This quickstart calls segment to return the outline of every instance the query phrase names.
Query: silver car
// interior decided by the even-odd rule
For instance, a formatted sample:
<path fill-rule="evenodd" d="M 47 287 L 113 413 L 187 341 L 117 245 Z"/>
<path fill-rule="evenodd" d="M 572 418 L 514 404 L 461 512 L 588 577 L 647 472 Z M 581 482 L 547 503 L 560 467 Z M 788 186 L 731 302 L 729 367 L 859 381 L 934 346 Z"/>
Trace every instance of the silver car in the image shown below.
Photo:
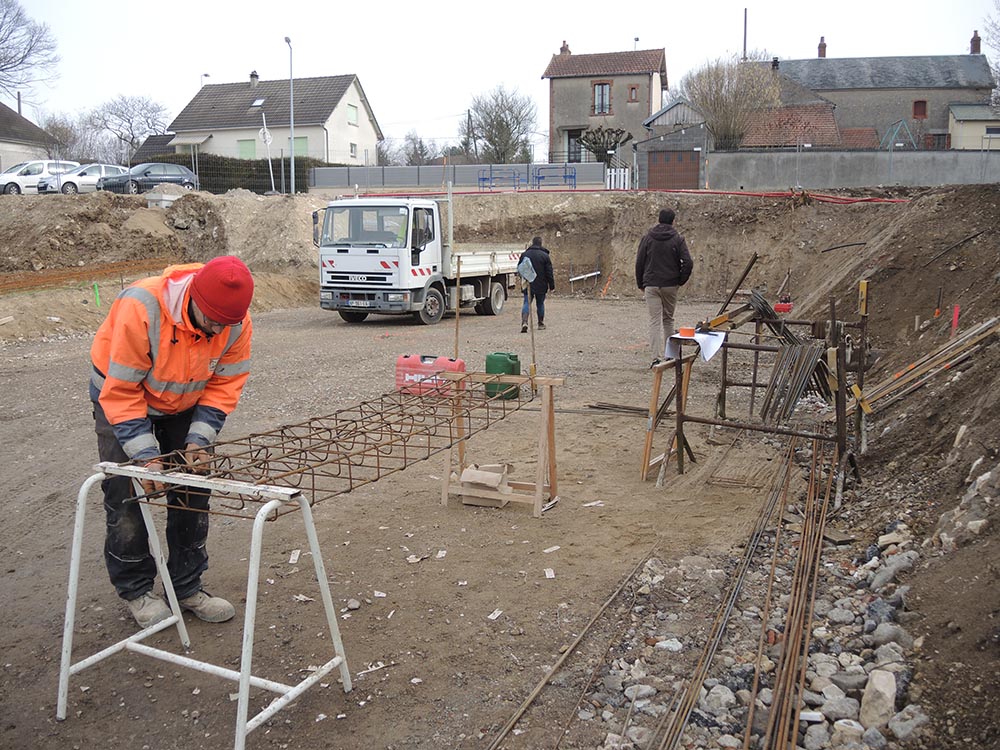
<path fill-rule="evenodd" d="M 52 193 L 74 194 L 96 191 L 97 181 L 102 177 L 125 174 L 127 170 L 125 166 L 94 163 L 83 165 L 76 169 L 61 175 L 51 176 L 39 179 L 37 189 L 39 194 Z"/>

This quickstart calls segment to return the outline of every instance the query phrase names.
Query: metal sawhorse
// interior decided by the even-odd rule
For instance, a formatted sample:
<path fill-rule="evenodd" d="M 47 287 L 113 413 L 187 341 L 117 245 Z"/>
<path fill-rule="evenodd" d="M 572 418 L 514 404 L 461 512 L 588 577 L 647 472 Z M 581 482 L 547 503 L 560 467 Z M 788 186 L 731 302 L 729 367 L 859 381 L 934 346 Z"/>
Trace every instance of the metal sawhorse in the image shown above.
<path fill-rule="evenodd" d="M 57 720 L 66 719 L 70 677 L 121 651 L 131 651 L 206 673 L 239 682 L 235 750 L 245 750 L 247 735 L 338 667 L 345 692 L 351 692 L 352 685 L 309 501 L 298 489 L 223 479 L 214 479 L 177 471 L 155 472 L 137 466 L 102 463 L 95 467 L 97 472 L 86 480 L 79 490 L 73 537 L 57 703 Z M 72 650 L 87 497 L 92 487 L 109 475 L 129 476 L 136 485 L 143 479 L 253 498 L 264 503 L 255 515 L 251 543 L 240 671 L 232 670 L 144 644 L 144 639 L 175 625 L 182 644 L 188 650 L 190 641 L 157 534 L 149 502 L 140 502 L 141 513 L 148 532 L 150 550 L 165 589 L 172 616 L 73 664 Z M 264 523 L 281 507 L 297 503 L 302 514 L 334 652 L 333 657 L 296 685 L 289 685 L 254 676 L 251 672 Z M 277 693 L 278 697 L 252 718 L 248 718 L 251 686 Z"/>

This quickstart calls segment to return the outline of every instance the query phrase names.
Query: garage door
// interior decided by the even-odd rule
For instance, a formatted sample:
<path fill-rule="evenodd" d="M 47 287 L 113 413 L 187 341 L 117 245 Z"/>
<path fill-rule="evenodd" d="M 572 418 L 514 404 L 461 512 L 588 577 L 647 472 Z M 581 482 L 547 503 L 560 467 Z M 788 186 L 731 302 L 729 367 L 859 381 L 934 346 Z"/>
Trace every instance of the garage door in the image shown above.
<path fill-rule="evenodd" d="M 691 150 L 683 151 L 653 151 L 648 153 L 648 189 L 699 189 L 699 179 L 700 152 Z"/>

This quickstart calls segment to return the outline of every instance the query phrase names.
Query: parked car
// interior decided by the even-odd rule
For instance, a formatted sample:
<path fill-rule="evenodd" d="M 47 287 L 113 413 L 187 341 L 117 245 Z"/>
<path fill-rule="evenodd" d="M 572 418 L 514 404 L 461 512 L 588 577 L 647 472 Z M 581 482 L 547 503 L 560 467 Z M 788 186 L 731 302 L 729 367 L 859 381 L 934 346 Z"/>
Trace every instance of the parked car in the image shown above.
<path fill-rule="evenodd" d="M 94 163 L 83 165 L 64 174 L 40 178 L 37 184 L 38 194 L 61 192 L 65 194 L 71 194 L 95 191 L 97 182 L 101 177 L 125 174 L 128 170 L 125 166 Z"/>
<path fill-rule="evenodd" d="M 40 179 L 68 172 L 80 166 L 79 162 L 71 161 L 45 160 L 36 160 L 17 164 L 0 173 L 0 190 L 7 194 L 20 194 L 27 191 L 34 192 Z"/>
<path fill-rule="evenodd" d="M 156 185 L 163 183 L 167 183 L 180 185 L 186 189 L 198 189 L 199 183 L 198 176 L 189 169 L 181 165 L 166 163 L 143 163 L 134 166 L 124 174 L 113 176 L 102 177 L 97 182 L 97 190 L 106 190 L 111 192 L 136 194 L 144 192 Z"/>

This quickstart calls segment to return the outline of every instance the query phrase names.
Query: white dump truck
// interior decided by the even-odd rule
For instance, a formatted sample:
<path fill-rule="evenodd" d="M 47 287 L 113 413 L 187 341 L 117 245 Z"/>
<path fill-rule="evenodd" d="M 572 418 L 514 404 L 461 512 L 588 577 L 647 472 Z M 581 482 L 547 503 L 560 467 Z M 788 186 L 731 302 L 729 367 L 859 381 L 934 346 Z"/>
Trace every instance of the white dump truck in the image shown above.
<path fill-rule="evenodd" d="M 313 214 L 313 242 L 319 249 L 320 307 L 338 312 L 349 324 L 363 321 L 370 315 L 414 315 L 422 324 L 433 325 L 458 304 L 484 315 L 497 315 L 517 282 L 516 267 L 523 247 L 515 245 L 467 245 L 460 248 L 453 245 L 450 199 L 351 197 L 337 199 Z"/>

